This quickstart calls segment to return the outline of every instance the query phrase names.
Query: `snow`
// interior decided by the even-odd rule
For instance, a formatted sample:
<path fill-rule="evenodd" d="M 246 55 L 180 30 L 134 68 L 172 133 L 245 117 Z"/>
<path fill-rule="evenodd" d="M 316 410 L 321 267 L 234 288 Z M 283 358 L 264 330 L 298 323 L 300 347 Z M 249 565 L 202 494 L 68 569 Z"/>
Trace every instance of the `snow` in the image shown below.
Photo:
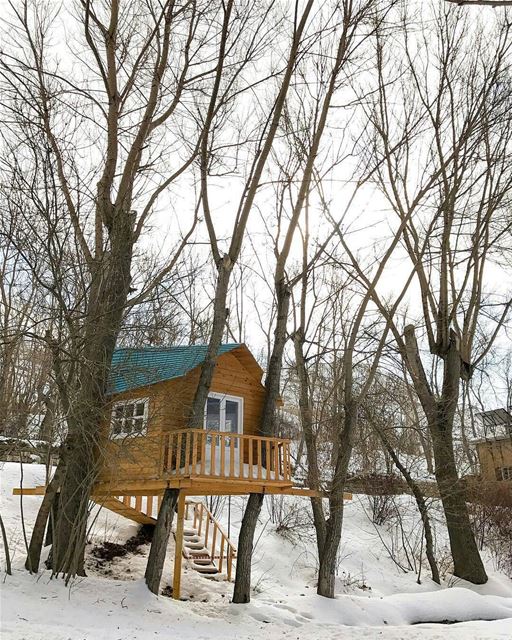
<path fill-rule="evenodd" d="M 6 462 L 1 472 L 2 512 L 13 557 L 13 576 L 3 576 L 1 583 L 2 640 L 148 640 L 152 638 L 173 638 L 201 640 L 280 638 L 284 640 L 349 639 L 427 639 L 482 640 L 512 637 L 512 580 L 492 571 L 488 584 L 477 587 L 449 578 L 441 588 L 432 582 L 425 567 L 420 585 L 414 571 L 403 571 L 389 556 L 395 534 L 388 526 L 377 527 L 368 520 L 368 499 L 362 496 L 347 504 L 335 600 L 318 597 L 315 591 L 316 556 L 307 502 L 300 498 L 267 498 L 255 540 L 252 602 L 246 606 L 229 603 L 233 586 L 225 581 L 211 581 L 185 566 L 182 583 L 183 596 L 188 600 L 179 602 L 163 596 L 156 597 L 147 590 L 142 579 L 149 547 L 142 547 L 140 556 L 129 554 L 103 566 L 89 552 L 87 562 L 88 577 L 75 580 L 67 587 L 59 580 L 50 580 L 47 570 L 31 577 L 23 568 L 24 542 L 20 509 L 22 503 L 28 537 L 40 500 L 37 496 L 12 496 L 12 486 L 19 486 L 20 465 Z M 93 545 L 105 540 L 123 541 L 136 532 L 137 526 L 103 509 L 94 519 L 89 535 Z M 244 504 L 244 499 L 232 499 L 229 527 L 235 543 Z M 33 486 L 44 482 L 44 466 L 24 465 L 24 486 Z M 171 583 L 174 543 L 171 539 L 162 587 Z M 228 530 L 228 500 L 218 500 L 223 529 Z M 403 518 L 406 523 L 410 499 L 404 496 L 400 505 Z M 442 550 L 442 535 L 438 533 L 438 548 Z M 414 524 L 411 510 L 411 537 Z M 282 534 L 275 533 L 280 524 Z"/>

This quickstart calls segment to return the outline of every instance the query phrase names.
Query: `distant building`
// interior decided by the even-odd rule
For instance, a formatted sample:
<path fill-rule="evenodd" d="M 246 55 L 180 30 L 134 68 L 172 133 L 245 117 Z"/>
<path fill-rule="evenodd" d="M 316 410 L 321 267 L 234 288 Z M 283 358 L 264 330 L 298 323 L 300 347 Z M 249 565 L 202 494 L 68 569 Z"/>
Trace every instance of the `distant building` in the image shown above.
<path fill-rule="evenodd" d="M 481 476 L 483 480 L 512 482 L 512 414 L 507 409 L 501 408 L 477 414 L 482 423 L 486 437 L 474 441 L 479 459 Z"/>

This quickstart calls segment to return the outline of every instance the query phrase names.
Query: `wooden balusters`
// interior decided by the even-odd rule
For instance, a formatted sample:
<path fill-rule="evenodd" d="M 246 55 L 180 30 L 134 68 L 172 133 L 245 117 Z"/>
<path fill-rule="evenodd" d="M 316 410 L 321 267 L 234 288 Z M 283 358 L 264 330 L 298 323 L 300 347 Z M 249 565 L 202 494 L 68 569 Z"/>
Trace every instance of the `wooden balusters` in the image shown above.
<path fill-rule="evenodd" d="M 206 447 L 207 437 L 206 432 L 202 431 L 201 436 L 201 472 L 200 470 L 201 475 L 205 475 L 206 469 Z"/>
<path fill-rule="evenodd" d="M 195 474 L 197 470 L 197 465 L 198 443 L 198 434 L 195 430 L 192 434 L 192 472 Z"/>
<path fill-rule="evenodd" d="M 244 476 L 244 439 L 242 438 L 238 438 L 239 452 L 239 478 L 243 478 Z"/>
<path fill-rule="evenodd" d="M 208 475 L 215 475 L 216 467 L 216 459 L 215 461 L 216 449 L 217 439 L 215 435 L 210 435 L 211 439 L 210 463 L 210 474 Z"/>
<path fill-rule="evenodd" d="M 175 471 L 180 474 L 182 465 L 181 463 L 182 457 L 182 448 L 183 432 L 177 432 L 177 439 L 175 453 L 175 460 L 176 458 L 175 466 Z"/>
<path fill-rule="evenodd" d="M 213 529 L 212 534 L 211 556 L 211 560 L 213 564 L 215 560 L 215 553 L 217 537 L 217 533 L 219 528 L 216 521 L 212 518 Z"/>
<path fill-rule="evenodd" d="M 227 476 L 226 475 L 225 463 L 226 441 L 226 435 L 221 433 L 220 438 L 220 469 L 219 474 L 223 477 Z"/>
<path fill-rule="evenodd" d="M 229 477 L 234 477 L 235 475 L 235 444 L 236 440 L 234 436 L 230 436 L 230 452 L 229 473 Z"/>
<path fill-rule="evenodd" d="M 163 460 L 161 466 L 163 475 L 191 477 L 195 476 L 208 477 L 213 476 L 226 479 L 265 482 L 291 482 L 291 467 L 289 441 L 281 438 L 262 437 L 226 432 L 216 432 L 194 429 L 190 429 L 166 434 L 162 440 L 164 449 Z"/>
<path fill-rule="evenodd" d="M 190 460 L 191 446 L 190 448 L 191 434 L 188 430 L 185 437 L 184 452 L 184 469 L 185 475 L 190 475 Z"/>
<path fill-rule="evenodd" d="M 218 568 L 219 572 L 222 572 L 224 555 L 224 548 L 226 539 L 222 534 L 221 536 L 220 546 L 219 561 Z"/>

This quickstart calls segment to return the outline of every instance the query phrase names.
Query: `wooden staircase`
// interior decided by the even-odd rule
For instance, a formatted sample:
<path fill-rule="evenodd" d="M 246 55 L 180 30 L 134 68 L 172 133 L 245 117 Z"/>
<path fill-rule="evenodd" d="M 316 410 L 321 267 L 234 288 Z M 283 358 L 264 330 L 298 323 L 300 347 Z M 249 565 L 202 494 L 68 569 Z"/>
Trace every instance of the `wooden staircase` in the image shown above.
<path fill-rule="evenodd" d="M 185 503 L 185 519 L 183 537 L 183 556 L 189 561 L 189 566 L 201 574 L 207 576 L 214 576 L 225 573 L 228 580 L 232 579 L 236 554 L 236 549 L 216 519 L 203 502 L 196 502 L 188 499 Z"/>
<path fill-rule="evenodd" d="M 183 556 L 187 561 L 190 567 L 206 577 L 220 576 L 224 573 L 229 581 L 232 579 L 236 554 L 236 548 L 225 533 L 219 523 L 203 502 L 198 502 L 186 499 L 185 504 L 185 518 L 183 534 Z M 156 524 L 156 518 L 160 503 L 160 499 L 149 496 L 110 496 L 97 500 L 97 504 L 119 515 L 141 524 Z M 172 532 L 176 534 L 175 525 Z"/>

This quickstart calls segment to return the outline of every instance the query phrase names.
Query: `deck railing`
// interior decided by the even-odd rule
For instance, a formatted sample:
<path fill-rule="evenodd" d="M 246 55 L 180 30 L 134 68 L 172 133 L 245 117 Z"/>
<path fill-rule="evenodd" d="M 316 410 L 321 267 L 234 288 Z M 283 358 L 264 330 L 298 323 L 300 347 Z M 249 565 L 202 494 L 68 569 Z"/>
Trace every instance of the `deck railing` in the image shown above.
<path fill-rule="evenodd" d="M 232 543 L 220 525 L 204 503 L 187 500 L 185 504 L 185 520 L 193 520 L 193 526 L 198 536 L 203 538 L 205 548 L 208 549 L 208 556 L 210 560 L 217 568 L 220 573 L 225 572 L 229 581 L 233 578 L 234 564 L 236 557 L 236 548 Z"/>
<path fill-rule="evenodd" d="M 289 440 L 281 438 L 263 437 L 225 432 L 208 431 L 200 429 L 185 429 L 164 434 L 162 471 L 164 475 L 183 477 L 199 477 L 218 478 L 266 483 L 272 482 L 291 483 L 291 472 Z"/>

